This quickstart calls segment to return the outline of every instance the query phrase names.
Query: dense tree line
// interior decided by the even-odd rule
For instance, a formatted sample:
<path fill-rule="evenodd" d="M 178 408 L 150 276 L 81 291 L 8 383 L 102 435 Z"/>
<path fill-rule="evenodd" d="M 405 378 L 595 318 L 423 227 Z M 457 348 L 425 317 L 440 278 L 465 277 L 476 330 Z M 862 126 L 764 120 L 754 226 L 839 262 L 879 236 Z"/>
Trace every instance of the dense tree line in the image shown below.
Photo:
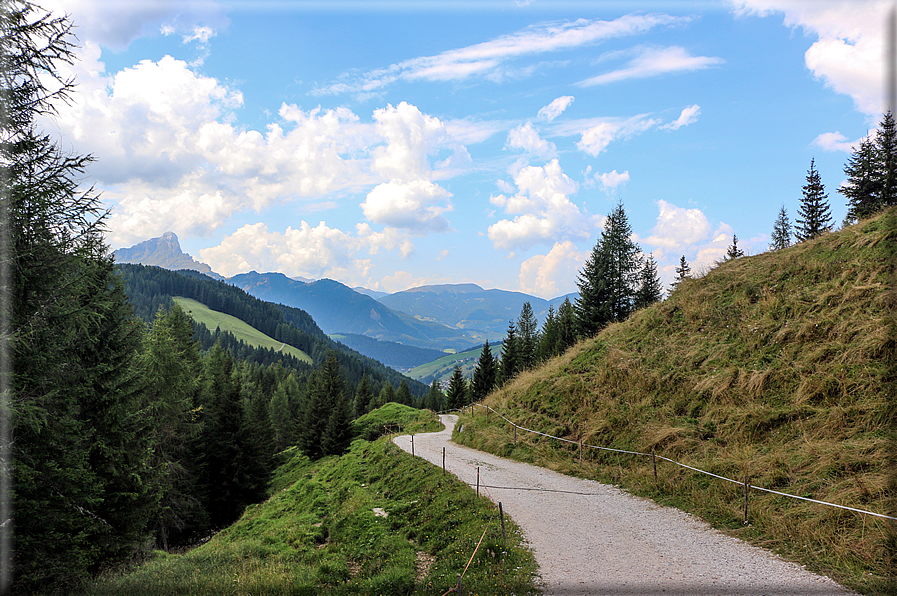
<path fill-rule="evenodd" d="M 116 267 L 103 235 L 107 215 L 94 191 L 78 189 L 89 156 L 66 153 L 34 124 L 36 117 L 53 113 L 53 103 L 69 95 L 73 82 L 58 77 L 57 64 L 74 60 L 69 22 L 43 13 L 24 1 L 8 0 L 0 16 L 0 201 L 5 218 L 0 226 L 0 334 L 3 413 L 11 423 L 9 435 L 0 435 L 1 485 L 12 490 L 0 493 L 0 591 L 25 594 L 74 592 L 82 581 L 151 547 L 166 548 L 201 537 L 232 522 L 248 504 L 264 498 L 268 478 L 280 451 L 297 443 L 313 456 L 342 453 L 351 438 L 352 398 L 366 393 L 420 404 L 429 389 L 329 341 L 302 310 L 273 307 L 200 276 L 139 267 Z M 198 327 L 170 298 L 182 294 L 239 317 L 265 332 L 310 354 L 316 366 L 249 348 L 228 334 Z M 369 410 L 378 400 L 368 399 L 362 409 Z"/>
<path fill-rule="evenodd" d="M 336 353 L 342 372 L 351 386 L 356 386 L 366 374 L 373 391 L 378 393 L 387 380 L 396 388 L 404 381 L 408 384 L 413 395 L 419 398 L 427 394 L 428 387 L 403 375 L 332 340 L 323 333 L 306 312 L 296 308 L 264 302 L 237 288 L 194 271 L 171 271 L 151 266 L 120 264 L 115 267 L 124 280 L 126 292 L 136 314 L 146 321 L 151 321 L 160 306 L 166 308 L 173 304 L 172 297 L 179 296 L 196 300 L 211 308 L 238 318 L 271 337 L 303 351 L 312 358 L 314 367 L 318 368 L 324 365 L 331 351 Z M 205 352 L 218 340 L 235 358 L 265 364 L 280 360 L 294 368 L 305 366 L 291 357 L 262 348 L 253 348 L 240 342 L 227 333 L 196 325 L 196 332 Z"/>

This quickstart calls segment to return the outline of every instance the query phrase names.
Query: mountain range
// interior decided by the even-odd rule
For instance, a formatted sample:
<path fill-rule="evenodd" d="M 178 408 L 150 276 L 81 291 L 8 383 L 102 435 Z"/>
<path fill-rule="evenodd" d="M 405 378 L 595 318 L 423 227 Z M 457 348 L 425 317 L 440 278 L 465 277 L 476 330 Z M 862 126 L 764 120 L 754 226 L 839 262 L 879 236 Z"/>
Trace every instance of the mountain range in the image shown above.
<path fill-rule="evenodd" d="M 453 284 L 422 286 L 391 294 L 363 288 L 352 288 L 331 279 L 313 280 L 294 278 L 275 272 L 261 273 L 253 271 L 231 277 L 225 281 L 257 298 L 305 310 L 328 335 L 345 335 L 361 353 L 384 362 L 399 351 L 396 344 L 440 351 L 462 351 L 481 344 L 486 340 L 494 342 L 504 338 L 510 321 L 516 321 L 525 302 L 529 302 L 538 321 L 543 322 L 550 306 L 558 307 L 567 296 L 548 300 L 523 293 L 496 289 L 486 289 L 474 284 Z M 117 249 L 114 254 L 117 262 L 153 265 L 172 270 L 190 269 L 224 280 L 208 266 L 183 252 L 174 233 L 167 232 L 161 237 L 148 240 L 129 248 Z M 364 336 L 378 341 L 362 341 L 356 336 Z M 415 358 L 424 358 L 427 353 L 422 351 Z M 577 295 L 568 295 L 572 301 Z"/>

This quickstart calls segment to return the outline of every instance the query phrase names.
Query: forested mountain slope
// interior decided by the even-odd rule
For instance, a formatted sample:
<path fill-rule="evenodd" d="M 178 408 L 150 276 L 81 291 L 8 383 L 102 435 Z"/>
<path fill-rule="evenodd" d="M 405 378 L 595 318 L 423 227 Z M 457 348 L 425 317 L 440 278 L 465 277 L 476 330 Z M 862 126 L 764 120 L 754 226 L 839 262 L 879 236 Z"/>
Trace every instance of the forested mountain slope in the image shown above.
<path fill-rule="evenodd" d="M 286 343 L 310 355 L 316 368 L 323 364 L 330 349 L 335 351 L 345 378 L 353 386 L 357 385 L 363 375 L 367 376 L 374 392 L 379 392 L 387 379 L 396 388 L 404 381 L 408 383 L 412 395 L 421 396 L 427 393 L 428 387 L 403 375 L 328 338 L 308 313 L 296 308 L 272 304 L 249 295 L 241 289 L 192 271 L 172 271 L 150 266 L 123 264 L 115 266 L 125 282 L 125 290 L 136 314 L 149 323 L 159 308 L 170 306 L 175 295 L 199 301 L 212 309 L 235 317 L 276 340 Z M 212 330 L 199 329 L 199 336 L 205 350 L 218 338 Z M 275 358 L 273 350 L 269 350 L 264 358 Z"/>
<path fill-rule="evenodd" d="M 484 401 L 518 425 L 586 444 L 661 455 L 700 469 L 768 489 L 895 516 L 895 358 L 895 209 L 879 216 L 789 248 L 724 262 L 699 279 L 684 279 L 666 301 L 636 312 L 625 322 L 613 324 L 538 369 L 524 374 Z M 744 496 L 742 487 L 660 461 L 656 486 L 650 458 L 586 449 L 584 466 L 568 448 L 521 436 L 515 444 L 510 425 L 495 417 L 464 421 L 465 429 L 455 440 L 552 467 L 599 477 L 660 500 L 694 511 L 737 535 L 760 542 L 856 588 L 880 589 L 885 586 L 894 542 L 883 519 L 756 491 L 750 493 L 749 525 L 742 526 Z"/>
<path fill-rule="evenodd" d="M 447 348 L 461 349 L 474 345 L 477 341 L 462 330 L 450 328 L 442 324 L 419 320 L 405 313 L 392 310 L 371 297 L 360 293 L 336 281 L 325 279 L 309 283 L 298 282 L 278 273 L 263 273 L 252 272 L 231 277 L 230 283 L 261 299 L 303 309 L 310 314 L 326 333 L 349 333 L 426 348 L 440 350 Z"/>

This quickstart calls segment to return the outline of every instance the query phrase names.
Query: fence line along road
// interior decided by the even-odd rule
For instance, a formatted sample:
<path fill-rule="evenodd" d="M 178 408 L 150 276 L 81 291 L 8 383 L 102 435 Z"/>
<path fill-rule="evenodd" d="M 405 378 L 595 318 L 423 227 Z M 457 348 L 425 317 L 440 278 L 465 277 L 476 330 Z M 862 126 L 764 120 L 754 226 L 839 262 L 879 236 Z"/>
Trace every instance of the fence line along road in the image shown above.
<path fill-rule="evenodd" d="M 753 489 L 786 497 L 842 509 L 889 520 L 897 520 L 897 517 L 846 506 L 782 492 L 750 484 L 746 481 L 741 481 L 732 479 L 690 466 L 666 457 L 650 453 L 631 451 L 587 444 L 558 437 L 523 427 L 518 425 L 490 407 L 482 404 L 470 404 L 471 415 L 475 406 L 494 413 L 517 429 L 556 440 L 588 448 L 654 458 L 666 461 L 681 467 L 729 482 L 743 486 L 747 489 Z M 745 524 L 747 520 L 745 515 Z"/>

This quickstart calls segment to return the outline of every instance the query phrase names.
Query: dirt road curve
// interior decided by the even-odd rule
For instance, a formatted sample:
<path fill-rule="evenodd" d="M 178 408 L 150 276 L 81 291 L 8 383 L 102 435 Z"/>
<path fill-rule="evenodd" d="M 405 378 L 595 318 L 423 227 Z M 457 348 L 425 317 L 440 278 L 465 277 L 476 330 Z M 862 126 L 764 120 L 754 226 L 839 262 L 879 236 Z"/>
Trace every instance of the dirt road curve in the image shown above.
<path fill-rule="evenodd" d="M 796 595 L 821 596 L 853 594 L 828 578 L 815 575 L 768 552 L 722 534 L 705 523 L 678 510 L 660 506 L 598 482 L 570 477 L 544 469 L 463 447 L 449 441 L 457 416 L 440 416 L 446 427 L 443 432 L 413 435 L 415 454 L 441 467 L 443 446 L 446 450 L 446 469 L 474 487 L 479 466 L 482 486 L 522 528 L 540 566 L 544 593 L 559 595 L 719 595 L 723 596 Z M 403 435 L 393 440 L 399 447 L 411 452 L 411 436 Z"/>

